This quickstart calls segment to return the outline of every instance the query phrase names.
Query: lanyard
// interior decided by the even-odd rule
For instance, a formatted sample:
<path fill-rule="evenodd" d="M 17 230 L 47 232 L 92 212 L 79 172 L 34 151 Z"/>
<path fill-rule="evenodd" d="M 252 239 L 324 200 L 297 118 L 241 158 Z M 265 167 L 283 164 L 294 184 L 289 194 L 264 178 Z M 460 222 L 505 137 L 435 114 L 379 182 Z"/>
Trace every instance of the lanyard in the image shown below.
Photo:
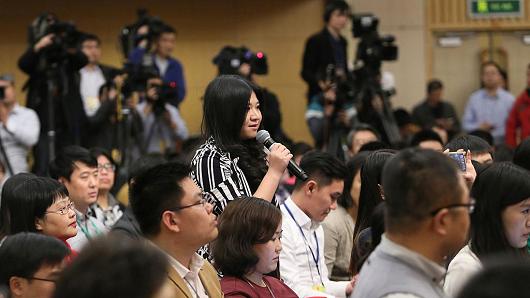
<path fill-rule="evenodd" d="M 305 243 L 306 243 L 309 249 L 313 259 L 316 265 L 317 271 L 320 277 L 321 277 L 321 275 L 319 267 L 319 245 L 315 230 L 313 233 L 316 243 L 317 249 L 316 256 L 315 258 L 315 253 L 314 253 L 305 236 L 301 227 L 297 222 L 294 216 L 291 211 L 288 207 L 287 204 L 283 204 L 289 214 L 299 229 L 301 233 Z"/>
<path fill-rule="evenodd" d="M 85 217 L 85 225 L 84 229 L 81 221 L 80 223 L 79 217 L 76 219 L 77 223 L 77 224 L 81 229 L 81 230 L 85 235 L 88 239 L 90 239 L 92 238 L 89 231 L 88 226 L 88 222 L 89 220 L 91 224 L 95 231 L 96 235 L 96 236 L 100 234 L 100 232 L 96 225 L 90 220 L 90 216 L 84 215 L 82 216 Z"/>

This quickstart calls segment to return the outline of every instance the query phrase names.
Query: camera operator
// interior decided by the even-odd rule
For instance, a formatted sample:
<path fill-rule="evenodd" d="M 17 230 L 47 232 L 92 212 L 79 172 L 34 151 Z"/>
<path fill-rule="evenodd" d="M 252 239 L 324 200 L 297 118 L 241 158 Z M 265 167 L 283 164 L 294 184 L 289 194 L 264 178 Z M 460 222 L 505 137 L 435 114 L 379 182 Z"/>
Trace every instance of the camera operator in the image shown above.
<path fill-rule="evenodd" d="M 146 98 L 135 107 L 142 120 L 144 137 L 143 141 L 140 145 L 140 154 L 156 153 L 160 153 L 168 155 L 179 153 L 181 144 L 188 136 L 188 131 L 185 123 L 176 107 L 168 103 L 169 99 L 173 96 L 175 91 L 168 85 L 163 83 L 162 79 L 158 77 L 152 77 L 147 80 L 146 93 Z"/>
<path fill-rule="evenodd" d="M 168 103 L 178 108 L 185 96 L 186 90 L 182 65 L 179 61 L 170 56 L 175 46 L 176 38 L 176 32 L 172 27 L 165 24 L 161 24 L 156 28 L 152 28 L 148 25 L 144 25 L 139 28 L 137 34 L 143 39 L 138 43 L 138 47 L 131 51 L 128 61 L 134 65 L 142 65 L 145 61 L 145 54 L 152 60 L 153 66 L 157 73 L 162 79 L 164 83 L 175 86 L 177 91 L 174 96 L 168 99 Z M 150 54 L 150 43 L 154 43 L 154 48 Z"/>
<path fill-rule="evenodd" d="M 82 129 L 86 119 L 79 91 L 79 86 L 76 80 L 76 74 L 87 62 L 87 57 L 77 48 L 77 44 L 73 41 L 78 33 L 72 25 L 58 22 L 57 18 L 52 14 L 43 14 L 32 23 L 33 34 L 39 27 L 35 40 L 23 55 L 19 58 L 18 65 L 21 70 L 29 75 L 29 80 L 24 87 L 27 91 L 27 107 L 36 111 L 41 124 L 41 128 L 39 140 L 34 150 L 35 163 L 32 171 L 39 175 L 46 175 L 50 157 L 50 147 L 54 147 L 56 152 L 67 145 L 80 144 Z"/>
<path fill-rule="evenodd" d="M 39 135 L 40 124 L 37 115 L 33 110 L 20 106 L 17 102 L 15 95 L 14 78 L 9 75 L 0 75 L 0 118 L 1 126 L 0 130 L 1 148 L 2 154 L 0 154 L 1 163 L 6 165 L 6 173 L 10 176 L 22 172 L 28 172 L 27 154 L 30 148 L 37 143 Z"/>
<path fill-rule="evenodd" d="M 339 0 L 332 0 L 325 6 L 324 20 L 326 24 L 325 28 L 321 31 L 311 36 L 306 43 L 303 58 L 303 64 L 301 74 L 303 79 L 308 85 L 308 102 L 316 95 L 329 90 L 328 85 L 322 80 L 322 76 L 326 71 L 328 65 L 333 65 L 336 71 L 338 77 L 345 79 L 347 71 L 347 41 L 340 33 L 347 25 L 350 12 L 350 7 L 345 1 Z"/>

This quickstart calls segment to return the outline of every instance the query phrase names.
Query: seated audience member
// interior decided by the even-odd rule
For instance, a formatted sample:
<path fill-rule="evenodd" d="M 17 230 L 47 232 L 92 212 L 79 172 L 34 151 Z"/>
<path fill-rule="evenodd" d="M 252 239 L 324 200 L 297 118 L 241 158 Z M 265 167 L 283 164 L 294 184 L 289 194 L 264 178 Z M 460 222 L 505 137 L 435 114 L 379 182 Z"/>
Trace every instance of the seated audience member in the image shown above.
<path fill-rule="evenodd" d="M 530 262 L 526 260 L 507 258 L 502 258 L 497 261 L 492 260 L 493 264 L 485 264 L 485 268 L 478 273 L 466 283 L 457 298 L 504 298 L 509 297 L 530 298 L 529 284 L 530 276 Z"/>
<path fill-rule="evenodd" d="M 530 137 L 528 137 L 519 144 L 514 152 L 513 163 L 530 171 Z"/>
<path fill-rule="evenodd" d="M 113 225 L 111 232 L 119 234 L 122 236 L 135 239 L 140 239 L 142 235 L 141 230 L 130 205 L 125 208 L 125 209 L 123 214 L 117 222 Z M 168 162 L 161 154 L 148 154 L 136 160 L 130 167 L 129 172 L 128 182 L 123 188 L 127 188 L 126 193 L 129 192 L 128 184 L 129 186 L 139 174 L 153 167 Z"/>
<path fill-rule="evenodd" d="M 430 129 L 426 129 L 419 132 L 414 135 L 411 140 L 410 145 L 412 147 L 417 147 L 425 149 L 430 149 L 441 152 L 443 151 L 443 141 L 437 133 Z"/>
<path fill-rule="evenodd" d="M 353 235 L 358 208 L 361 185 L 360 169 L 370 152 L 360 152 L 353 156 L 346 165 L 348 170 L 344 186 L 343 194 L 338 200 L 337 209 L 331 211 L 322 224 L 324 231 L 324 244 L 325 260 L 330 280 L 341 281 L 347 281 L 351 280 L 351 276 L 349 272 L 351 253 L 353 246 Z"/>
<path fill-rule="evenodd" d="M 482 261 L 486 258 L 498 253 L 507 253 L 529 257 L 526 247 L 530 231 L 530 218 L 528 214 L 530 207 L 530 173 L 510 163 L 494 163 L 480 173 L 473 186 L 471 194 L 476 200 L 475 209 L 471 216 L 471 226 L 470 241 L 468 245 L 461 249 L 449 265 L 444 287 L 447 293 L 452 296 L 456 296 L 467 280 L 482 267 Z"/>
<path fill-rule="evenodd" d="M 282 213 L 273 205 L 261 199 L 250 197 L 243 200 L 237 200 L 229 204 L 219 219 L 219 236 L 212 245 L 213 256 L 216 264 L 224 276 L 221 281 L 221 286 L 225 297 L 298 297 L 291 289 L 280 280 L 266 274 L 273 272 L 277 269 L 280 252 L 282 248 L 281 240 L 282 232 Z"/>
<path fill-rule="evenodd" d="M 403 148 L 407 145 L 414 134 L 421 130 L 421 128 L 413 122 L 412 116 L 409 111 L 403 108 L 397 108 L 392 112 L 398 128 L 399 128 L 400 140 L 397 142 L 392 143 L 393 147 L 398 148 Z"/>
<path fill-rule="evenodd" d="M 282 250 L 280 254 L 280 271 L 285 283 L 301 297 L 347 297 L 353 292 L 354 280 L 348 281 L 329 281 L 328 272 L 324 257 L 324 231 L 320 224 L 332 210 L 336 209 L 337 201 L 341 196 L 343 191 L 347 170 L 340 160 L 327 153 L 319 152 L 310 152 L 303 157 L 300 165 L 310 178 L 305 181 L 297 180 L 292 196 L 280 208 L 283 214 L 282 227 Z"/>
<path fill-rule="evenodd" d="M 469 223 L 469 211 L 473 206 L 464 180 L 455 163 L 442 153 L 418 148 L 409 148 L 400 152 L 387 162 L 382 173 L 382 186 L 385 198 L 385 233 L 382 237 L 381 242 L 370 255 L 364 264 L 358 278 L 353 297 L 446 297 L 440 283 L 445 275 L 444 262 L 446 256 L 454 253 L 463 246 L 467 238 Z"/>
<path fill-rule="evenodd" d="M 443 85 L 441 81 L 437 79 L 432 79 L 427 84 L 427 95 L 425 100 L 421 103 L 414 107 L 412 114 L 413 121 L 423 129 L 431 129 L 436 126 L 446 131 L 449 135 L 453 135 L 460 130 L 460 124 L 453 105 L 442 98 L 443 89 Z"/>
<path fill-rule="evenodd" d="M 380 136 L 376 129 L 369 125 L 370 124 L 359 123 L 348 133 L 346 142 L 349 152 L 349 156 L 351 157 L 358 153 L 363 145 L 372 142 L 377 141 L 381 141 Z"/>
<path fill-rule="evenodd" d="M 374 141 L 364 144 L 359 150 L 359 152 L 370 151 L 368 152 L 376 151 L 384 149 L 391 149 L 391 147 L 385 143 L 380 141 Z"/>
<path fill-rule="evenodd" d="M 383 168 L 387 161 L 395 155 L 395 151 L 391 150 L 379 150 L 369 154 L 363 164 L 360 171 L 361 185 L 359 200 L 358 214 L 353 236 L 352 241 L 356 243 L 360 233 L 369 227 L 371 222 L 374 209 L 384 200 L 381 187 L 381 180 Z M 355 274 L 357 274 L 362 263 L 367 256 L 360 251 L 360 246 L 354 244 L 351 252 L 350 271 Z"/>
<path fill-rule="evenodd" d="M 68 239 L 68 242 L 74 250 L 80 251 L 87 242 L 92 239 L 107 232 L 107 230 L 103 223 L 94 217 L 89 207 L 97 201 L 98 193 L 98 165 L 97 160 L 87 149 L 77 146 L 68 146 L 63 149 L 50 164 L 50 175 L 66 186 L 70 199 L 74 204 L 75 209 L 77 226 L 79 231 L 75 237 Z"/>
<path fill-rule="evenodd" d="M 65 243 L 70 250 L 67 240 L 75 236 L 78 232 L 76 224 L 76 216 L 73 205 L 68 196 L 68 193 L 64 185 L 48 177 L 39 177 L 28 174 L 17 174 L 8 180 L 14 180 L 13 183 L 7 182 L 2 194 L 3 200 L 1 208 L 1 234 L 10 235 L 22 232 L 33 232 L 57 238 Z M 72 251 L 74 257 L 76 252 Z"/>
<path fill-rule="evenodd" d="M 38 117 L 35 111 L 20 105 L 17 102 L 14 78 L 10 75 L 5 74 L 0 76 L 0 89 L 3 89 L 3 95 L 0 99 L 0 133 L 3 149 L 5 153 L 1 155 L 1 162 L 4 164 L 6 172 L 9 176 L 23 172 L 28 172 L 29 168 L 27 160 L 29 150 L 36 144 L 39 138 L 40 124 Z"/>
<path fill-rule="evenodd" d="M 6 180 L 2 188 L 0 197 L 14 197 L 14 192 L 17 188 L 20 183 L 26 180 L 36 177 L 33 173 L 20 173 L 13 176 Z M 1 244 L 2 238 L 10 234 L 10 213 L 9 202 L 5 203 L 0 200 L 0 242 Z"/>
<path fill-rule="evenodd" d="M 133 298 L 166 298 L 177 297 L 173 292 L 172 286 L 166 277 L 169 264 L 164 254 L 153 246 L 147 243 L 118 238 L 104 237 L 90 243 L 74 262 L 62 272 L 57 284 L 54 298 L 91 298 L 95 297 L 102 298 L 124 297 Z"/>
<path fill-rule="evenodd" d="M 507 119 L 515 100 L 513 95 L 503 88 L 502 83 L 501 68 L 494 62 L 487 62 L 482 65 L 482 82 L 484 87 L 471 94 L 463 115 L 462 126 L 467 133 L 478 129 L 490 132 L 494 138 L 495 145 L 504 143 L 505 137 Z"/>
<path fill-rule="evenodd" d="M 68 248 L 59 240 L 48 236 L 32 233 L 21 233 L 6 237 L 0 246 L 0 285 L 9 289 L 11 298 L 51 298 L 55 288 L 55 283 L 59 275 L 65 264 L 64 260 L 69 253 Z"/>
<path fill-rule="evenodd" d="M 489 132 L 482 130 L 478 129 L 480 130 L 475 130 L 468 133 L 468 135 L 475 136 L 480 138 L 487 142 L 492 148 L 495 148 L 494 140 L 492 134 Z M 497 146 L 500 145 L 502 144 L 497 144 Z"/>
<path fill-rule="evenodd" d="M 172 289 L 175 297 L 222 297 L 221 287 L 215 270 L 208 261 L 200 257 L 195 251 L 216 238 L 218 233 L 215 216 L 212 212 L 213 206 L 204 200 L 201 191 L 189 176 L 190 170 L 188 166 L 180 163 L 166 163 L 147 170 L 135 177 L 131 186 L 130 195 L 131 205 L 135 216 L 145 237 L 166 254 L 170 264 L 167 277 L 172 283 Z"/>
<path fill-rule="evenodd" d="M 466 152 L 470 150 L 472 159 L 473 160 L 481 164 L 488 164 L 494 162 L 493 153 L 493 148 L 484 140 L 476 136 L 468 135 L 463 135 L 453 139 L 445 145 L 445 149 L 449 149 L 451 152 L 456 151 L 461 149 Z"/>
<path fill-rule="evenodd" d="M 117 222 L 122 215 L 125 207 L 118 202 L 110 192 L 115 182 L 116 165 L 110 154 L 107 150 L 100 148 L 94 148 L 89 151 L 97 160 L 98 166 L 98 194 L 96 203 L 92 204 L 90 208 L 93 215 L 109 229 Z"/>

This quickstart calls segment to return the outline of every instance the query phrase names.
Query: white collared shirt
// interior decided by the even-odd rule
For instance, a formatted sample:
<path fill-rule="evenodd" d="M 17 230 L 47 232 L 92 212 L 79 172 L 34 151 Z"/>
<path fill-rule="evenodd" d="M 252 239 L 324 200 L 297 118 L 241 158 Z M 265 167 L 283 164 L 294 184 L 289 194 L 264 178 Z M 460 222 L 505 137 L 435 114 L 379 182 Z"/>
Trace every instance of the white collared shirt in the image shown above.
<path fill-rule="evenodd" d="M 169 262 L 172 267 L 185 282 L 187 285 L 189 290 L 193 297 L 202 298 L 207 298 L 208 296 L 200 278 L 199 273 L 204 264 L 204 259 L 195 253 L 191 259 L 190 264 L 190 269 L 183 265 L 170 255 L 164 252 L 168 258 Z"/>
<path fill-rule="evenodd" d="M 337 282 L 328 280 L 328 271 L 325 263 L 324 250 L 324 234 L 322 226 L 317 222 L 312 221 L 289 197 L 281 207 L 280 207 L 283 215 L 282 226 L 282 250 L 280 254 L 280 272 L 282 278 L 289 287 L 300 297 L 318 296 L 335 297 L 346 297 L 346 288 L 349 282 Z M 323 284 L 325 288 L 325 294 L 313 289 L 313 286 Z"/>
<path fill-rule="evenodd" d="M 85 66 L 79 71 L 80 75 L 80 91 L 86 115 L 88 116 L 92 116 L 96 113 L 100 106 L 99 93 L 100 88 L 106 81 L 101 68 L 97 65 L 93 70 Z"/>

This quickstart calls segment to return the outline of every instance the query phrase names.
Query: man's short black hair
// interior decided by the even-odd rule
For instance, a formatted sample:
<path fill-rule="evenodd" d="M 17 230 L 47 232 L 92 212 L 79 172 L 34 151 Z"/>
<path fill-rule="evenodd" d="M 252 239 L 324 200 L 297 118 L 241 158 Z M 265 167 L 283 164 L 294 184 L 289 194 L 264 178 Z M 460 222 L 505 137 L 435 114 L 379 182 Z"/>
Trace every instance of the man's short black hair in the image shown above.
<path fill-rule="evenodd" d="M 469 150 L 473 154 L 481 154 L 488 153 L 492 154 L 493 150 L 491 146 L 483 139 L 476 136 L 470 135 L 463 135 L 453 139 L 446 144 L 445 149 L 449 149 L 451 151 L 456 151 L 462 149 L 467 152 Z"/>
<path fill-rule="evenodd" d="M 312 151 L 304 155 L 300 163 L 300 167 L 305 171 L 309 178 L 318 182 L 320 186 L 326 186 L 332 183 L 332 180 L 344 180 L 347 175 L 347 169 L 343 162 L 342 162 L 334 156 L 326 152 Z M 296 180 L 295 189 L 299 189 L 305 182 L 298 178 Z"/>
<path fill-rule="evenodd" d="M 441 81 L 437 79 L 431 79 L 427 84 L 427 94 L 431 94 L 433 92 L 438 90 L 443 89 L 443 85 Z"/>
<path fill-rule="evenodd" d="M 172 162 L 155 166 L 143 172 L 136 176 L 130 186 L 130 201 L 133 212 L 137 220 L 144 235 L 149 236 L 157 235 L 160 231 L 160 222 L 163 212 L 170 209 L 178 207 L 185 192 L 181 185 L 181 181 L 189 177 L 190 167 L 182 163 L 176 162 Z"/>
<path fill-rule="evenodd" d="M 419 146 L 421 142 L 428 141 L 438 141 L 443 148 L 443 142 L 441 138 L 437 133 L 432 130 L 428 129 L 426 129 L 420 131 L 413 135 L 412 140 L 411 138 L 410 146 L 413 147 Z"/>
<path fill-rule="evenodd" d="M 6 237 L 0 246 L 0 285 L 9 285 L 9 281 L 11 277 L 31 278 L 42 266 L 52 266 L 60 264 L 70 252 L 64 243 L 56 238 L 35 233 L 28 233 L 24 232 Z"/>
<path fill-rule="evenodd" d="M 343 0 L 329 0 L 326 5 L 325 8 L 323 17 L 326 24 L 327 23 L 328 23 L 330 19 L 332 14 L 335 10 L 339 10 L 341 12 L 345 13 L 349 13 L 350 9 L 350 6 Z"/>
<path fill-rule="evenodd" d="M 455 162 L 442 153 L 431 150 L 418 148 L 408 148 L 400 152 L 388 161 L 383 169 L 382 180 L 382 186 L 384 191 L 386 206 L 386 227 L 388 231 L 400 231 L 409 230 L 418 221 L 430 216 L 430 212 L 446 204 L 457 203 L 462 192 L 460 185 L 460 173 Z"/>
<path fill-rule="evenodd" d="M 530 137 L 528 137 L 520 143 L 516 148 L 514 153 L 513 162 L 515 164 L 530 171 Z"/>
<path fill-rule="evenodd" d="M 99 37 L 97 35 L 90 33 L 84 33 L 81 39 L 81 44 L 82 44 L 87 41 L 94 41 L 99 45 L 101 45 L 101 41 Z"/>
<path fill-rule="evenodd" d="M 97 297 L 102 298 L 120 297 L 137 298 L 144 298 L 153 297 L 153 293 L 157 293 L 167 279 L 168 261 L 162 252 L 150 244 L 120 237 L 98 239 L 88 245 L 79 255 L 70 266 L 64 270 L 58 282 L 54 296 L 56 298 L 68 298 L 72 297 L 83 298 Z"/>
<path fill-rule="evenodd" d="M 97 159 L 90 152 L 90 151 L 82 147 L 73 145 L 75 146 L 68 146 L 63 149 L 50 164 L 49 170 L 51 178 L 58 179 L 62 177 L 69 181 L 74 170 L 76 166 L 75 163 L 77 162 L 82 163 L 89 167 L 96 168 L 98 167 Z"/>
<path fill-rule="evenodd" d="M 156 32 L 156 38 L 160 38 L 162 34 L 171 33 L 176 34 L 176 31 L 172 26 L 165 24 L 160 27 L 158 32 Z"/>
<path fill-rule="evenodd" d="M 494 146 L 494 140 L 493 136 L 490 132 L 478 129 L 468 133 L 468 135 L 470 135 L 478 137 L 484 140 L 492 147 Z"/>

